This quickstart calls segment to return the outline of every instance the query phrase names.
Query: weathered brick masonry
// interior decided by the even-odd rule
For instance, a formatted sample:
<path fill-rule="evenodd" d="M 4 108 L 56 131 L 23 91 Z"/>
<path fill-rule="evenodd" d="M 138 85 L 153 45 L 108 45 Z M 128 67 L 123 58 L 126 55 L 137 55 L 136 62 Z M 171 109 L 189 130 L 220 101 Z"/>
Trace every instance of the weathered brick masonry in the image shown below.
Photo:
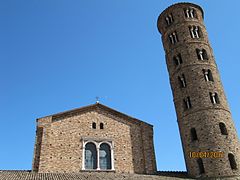
<path fill-rule="evenodd" d="M 214 58 L 212 49 L 209 42 L 206 29 L 203 22 L 203 10 L 197 5 L 189 3 L 179 3 L 169 7 L 159 16 L 158 23 L 158 27 L 159 31 L 162 35 L 162 40 L 166 55 L 166 62 L 168 70 L 178 121 L 187 169 L 190 176 L 195 177 L 217 177 L 238 175 L 240 166 L 239 141 L 237 135 L 220 78 L 216 63 Z M 190 152 L 224 152 L 224 158 L 190 158 Z"/>
<path fill-rule="evenodd" d="M 116 111 L 98 103 L 96 104 L 81 108 L 53 115 L 37 119 L 37 134 L 35 146 L 35 152 L 33 166 L 33 170 L 39 172 L 79 172 L 85 170 L 83 155 L 84 157 L 83 147 L 84 141 L 105 142 L 109 142 L 112 144 L 113 158 L 113 162 L 111 171 L 129 173 L 136 173 L 151 174 L 156 171 L 156 166 L 153 142 L 153 126 Z M 96 129 L 93 128 L 93 123 L 96 123 Z M 100 130 L 100 124 L 104 127 Z"/>

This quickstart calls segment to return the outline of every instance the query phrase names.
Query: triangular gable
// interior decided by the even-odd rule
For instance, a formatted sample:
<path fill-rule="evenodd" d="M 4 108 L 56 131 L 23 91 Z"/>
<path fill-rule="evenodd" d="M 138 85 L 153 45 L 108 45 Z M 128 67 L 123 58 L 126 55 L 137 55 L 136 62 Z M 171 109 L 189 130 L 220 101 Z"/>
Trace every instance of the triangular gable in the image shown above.
<path fill-rule="evenodd" d="M 90 105 L 79 108 L 74 109 L 62 112 L 47 116 L 45 117 L 52 117 L 52 122 L 56 121 L 62 117 L 67 116 L 72 116 L 76 114 L 77 113 L 86 112 L 94 110 L 102 110 L 106 111 L 111 114 L 115 116 L 119 117 L 129 122 L 138 124 L 143 123 L 147 125 L 152 127 L 152 125 L 141 120 L 137 119 L 113 109 L 99 103 L 95 103 L 95 104 Z M 38 119 L 42 119 L 40 118 L 37 119 L 38 122 Z"/>

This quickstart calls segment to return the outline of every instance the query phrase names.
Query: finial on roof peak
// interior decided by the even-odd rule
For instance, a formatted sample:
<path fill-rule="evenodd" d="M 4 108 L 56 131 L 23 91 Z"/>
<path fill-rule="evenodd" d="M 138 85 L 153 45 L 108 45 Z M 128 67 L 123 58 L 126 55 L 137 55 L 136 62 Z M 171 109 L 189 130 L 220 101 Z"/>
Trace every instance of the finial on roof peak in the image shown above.
<path fill-rule="evenodd" d="M 99 99 L 100 99 L 97 95 L 96 97 L 96 104 L 99 104 Z"/>

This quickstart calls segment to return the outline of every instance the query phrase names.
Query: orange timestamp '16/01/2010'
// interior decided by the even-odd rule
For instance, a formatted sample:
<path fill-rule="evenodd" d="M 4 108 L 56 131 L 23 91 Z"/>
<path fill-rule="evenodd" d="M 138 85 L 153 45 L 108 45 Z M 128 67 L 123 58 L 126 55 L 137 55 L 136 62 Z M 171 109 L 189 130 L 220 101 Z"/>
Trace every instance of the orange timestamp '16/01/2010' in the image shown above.
<path fill-rule="evenodd" d="M 224 156 L 224 152 L 216 152 L 218 151 L 214 152 L 213 151 L 209 152 L 190 152 L 189 155 L 190 158 L 223 158 Z"/>

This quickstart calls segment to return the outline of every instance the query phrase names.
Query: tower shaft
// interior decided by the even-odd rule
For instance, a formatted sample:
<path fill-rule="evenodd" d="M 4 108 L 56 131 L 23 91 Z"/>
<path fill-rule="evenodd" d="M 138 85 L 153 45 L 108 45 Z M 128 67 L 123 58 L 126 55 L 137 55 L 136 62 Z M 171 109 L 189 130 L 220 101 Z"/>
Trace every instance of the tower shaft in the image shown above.
<path fill-rule="evenodd" d="M 207 32 L 203 20 L 203 10 L 197 5 L 189 3 L 179 3 L 171 6 L 162 12 L 158 19 L 158 27 L 159 31 L 162 35 L 162 40 L 166 56 L 166 60 L 174 101 L 185 159 L 187 170 L 190 176 L 197 177 L 217 177 L 238 175 L 240 166 L 239 143 L 237 135 L 223 88 L 218 70 L 208 38 Z"/>

